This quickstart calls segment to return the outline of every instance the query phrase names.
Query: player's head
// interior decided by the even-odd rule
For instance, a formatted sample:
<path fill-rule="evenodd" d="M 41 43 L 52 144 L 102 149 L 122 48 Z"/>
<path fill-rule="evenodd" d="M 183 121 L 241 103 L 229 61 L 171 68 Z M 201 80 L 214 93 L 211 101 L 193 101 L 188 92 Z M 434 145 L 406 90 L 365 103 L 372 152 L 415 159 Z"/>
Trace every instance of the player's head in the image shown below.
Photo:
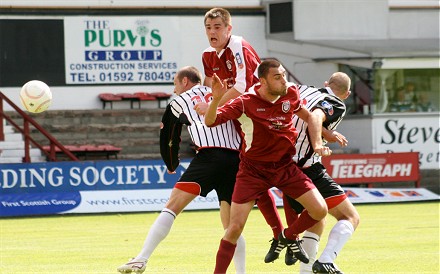
<path fill-rule="evenodd" d="M 204 20 L 205 30 L 210 46 L 218 50 L 222 50 L 226 45 L 231 35 L 232 30 L 231 17 L 230 13 L 226 9 L 220 8 L 213 8 L 206 13 Z"/>
<path fill-rule="evenodd" d="M 284 95 L 287 93 L 287 89 L 286 71 L 279 61 L 273 59 L 269 59 L 263 61 L 258 68 L 258 76 L 263 90 L 270 95 L 275 96 Z"/>
<path fill-rule="evenodd" d="M 176 74 L 174 78 L 174 92 L 177 96 L 184 92 L 190 89 L 196 85 L 201 84 L 202 80 L 202 75 L 198 69 L 192 66 L 186 66 L 182 68 L 176 73 Z"/>
<path fill-rule="evenodd" d="M 336 72 L 331 75 L 330 79 L 326 82 L 325 81 L 325 86 L 326 86 L 330 87 L 335 94 L 335 95 L 344 100 L 349 97 L 351 93 L 350 88 L 351 84 L 351 80 L 349 76 L 346 74 L 342 72 Z"/>

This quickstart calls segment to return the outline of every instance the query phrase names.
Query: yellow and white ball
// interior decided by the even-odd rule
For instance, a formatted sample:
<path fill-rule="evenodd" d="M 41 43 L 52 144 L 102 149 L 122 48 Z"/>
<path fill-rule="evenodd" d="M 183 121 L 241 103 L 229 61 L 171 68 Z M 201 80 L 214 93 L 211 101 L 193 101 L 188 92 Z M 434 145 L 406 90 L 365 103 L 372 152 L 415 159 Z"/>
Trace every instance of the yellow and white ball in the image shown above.
<path fill-rule="evenodd" d="M 27 111 L 34 113 L 40 113 L 48 109 L 51 104 L 52 100 L 52 94 L 48 85 L 42 81 L 36 80 L 32 80 L 23 85 L 20 92 L 20 99 L 23 106 Z"/>

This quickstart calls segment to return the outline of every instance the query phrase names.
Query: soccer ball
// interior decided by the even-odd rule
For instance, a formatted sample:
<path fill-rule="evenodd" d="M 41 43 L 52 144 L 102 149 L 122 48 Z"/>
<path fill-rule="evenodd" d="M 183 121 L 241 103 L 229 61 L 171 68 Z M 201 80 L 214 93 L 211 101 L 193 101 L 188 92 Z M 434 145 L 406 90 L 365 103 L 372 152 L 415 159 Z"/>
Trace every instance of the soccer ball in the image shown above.
<path fill-rule="evenodd" d="M 41 81 L 37 80 L 32 80 L 23 85 L 20 92 L 20 99 L 23 106 L 27 111 L 34 113 L 40 113 L 48 109 L 51 103 L 52 99 L 52 94 L 48 85 Z"/>

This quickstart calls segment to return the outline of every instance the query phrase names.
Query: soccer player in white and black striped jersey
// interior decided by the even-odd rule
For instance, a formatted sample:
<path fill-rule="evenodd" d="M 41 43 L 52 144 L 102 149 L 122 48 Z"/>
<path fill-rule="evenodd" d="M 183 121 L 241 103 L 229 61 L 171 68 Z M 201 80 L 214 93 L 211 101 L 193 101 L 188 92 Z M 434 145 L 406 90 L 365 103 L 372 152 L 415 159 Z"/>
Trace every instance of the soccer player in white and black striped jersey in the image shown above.
<path fill-rule="evenodd" d="M 309 141 L 307 130 L 307 123 L 295 116 L 294 124 L 299 133 L 296 144 L 296 153 L 293 159 L 306 175 L 311 179 L 326 201 L 329 212 L 338 221 L 332 229 L 326 246 L 320 257 L 316 260 L 318 249 L 319 241 L 324 229 L 323 221 L 306 230 L 302 237 L 304 249 L 309 256 L 309 264 L 300 263 L 300 274 L 313 273 L 342 273 L 333 262 L 358 225 L 359 221 L 359 214 L 355 208 L 346 196 L 343 190 L 327 173 L 321 162 L 321 156 L 314 153 Z M 309 110 L 320 115 L 323 122 L 323 135 L 325 140 L 339 143 L 342 146 L 347 146 L 347 139 L 335 130 L 345 115 L 346 108 L 343 102 L 350 94 L 350 78 L 345 73 L 337 72 L 332 75 L 329 80 L 324 83 L 325 87 L 319 89 L 312 86 L 302 85 L 298 87 L 301 100 Z M 285 195 L 284 204 L 288 224 L 294 223 L 298 215 L 305 208 L 295 200 Z"/>
<path fill-rule="evenodd" d="M 174 81 L 175 87 L 174 91 L 177 96 L 168 105 L 162 118 L 162 125 L 160 135 L 160 142 L 161 154 L 169 173 L 173 173 L 179 165 L 179 155 L 182 125 L 186 123 L 191 139 L 197 148 L 197 153 L 184 173 L 175 185 L 169 199 L 164 208 L 151 227 L 145 241 L 141 252 L 134 258 L 127 263 L 119 267 L 118 271 L 122 273 L 141 273 L 145 270 L 147 261 L 160 243 L 168 234 L 177 215 L 194 199 L 199 195 L 205 197 L 211 190 L 216 190 L 220 206 L 220 213 L 223 229 L 227 228 L 229 224 L 229 213 L 232 195 L 239 163 L 239 151 L 241 144 L 241 137 L 237 129 L 236 121 L 231 121 L 215 127 L 207 127 L 204 122 L 204 116 L 198 115 L 194 109 L 195 104 L 201 102 L 209 102 L 212 97 L 210 88 L 200 85 L 202 78 L 201 73 L 194 67 L 184 67 L 177 72 Z M 236 273 L 245 273 L 245 244 L 244 239 L 241 235 L 234 258 Z"/>
<path fill-rule="evenodd" d="M 310 154 L 311 148 L 306 134 L 307 126 L 303 121 L 295 117 L 296 128 L 304 132 L 299 134 L 296 145 L 297 153 L 294 157 L 294 161 L 303 168 L 303 172 L 311 179 L 325 199 L 327 203 L 330 215 L 334 216 L 337 221 L 330 232 L 326 246 L 321 255 L 315 262 L 313 262 L 317 255 L 319 240 L 322 234 L 324 227 L 323 221 L 306 231 L 302 236 L 304 248 L 311 258 L 309 264 L 300 263 L 300 273 L 321 273 L 343 273 L 337 267 L 334 261 L 359 224 L 359 214 L 342 189 L 330 176 L 321 162 L 321 157 L 315 153 Z M 331 131 L 324 137 L 333 141 L 338 141 L 342 147 L 347 145 L 346 139 L 335 130 L 344 117 L 346 110 L 345 105 L 343 102 L 350 94 L 350 77 L 341 71 L 333 74 L 325 84 L 324 88 L 318 89 L 306 86 L 299 86 L 301 99 L 305 100 L 308 109 L 318 109 L 322 113 L 323 121 L 323 127 Z M 287 197 L 290 206 L 297 212 L 302 212 L 302 207 L 295 200 Z M 286 216 L 292 216 L 291 213 Z"/>

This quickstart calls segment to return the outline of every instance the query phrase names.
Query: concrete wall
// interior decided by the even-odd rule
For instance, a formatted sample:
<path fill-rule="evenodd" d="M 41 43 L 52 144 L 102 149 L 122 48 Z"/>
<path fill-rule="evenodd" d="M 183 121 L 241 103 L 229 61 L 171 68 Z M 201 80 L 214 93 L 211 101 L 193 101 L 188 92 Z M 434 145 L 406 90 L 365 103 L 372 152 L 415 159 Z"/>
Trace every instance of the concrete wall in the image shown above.
<path fill-rule="evenodd" d="M 294 39 L 299 40 L 305 40 L 326 39 L 333 40 L 348 39 L 352 40 L 363 39 L 383 39 L 387 37 L 388 0 L 379 0 L 371 1 L 361 0 L 339 1 L 321 1 L 293 0 Z M 374 14 L 374 20 L 372 20 L 371 14 Z"/>
<path fill-rule="evenodd" d="M 400 9 L 399 10 L 395 9 L 389 15 L 388 23 L 389 29 L 389 37 L 397 39 L 410 39 L 431 38 L 435 38 L 439 39 L 440 33 L 440 26 L 439 9 L 414 10 Z"/>

